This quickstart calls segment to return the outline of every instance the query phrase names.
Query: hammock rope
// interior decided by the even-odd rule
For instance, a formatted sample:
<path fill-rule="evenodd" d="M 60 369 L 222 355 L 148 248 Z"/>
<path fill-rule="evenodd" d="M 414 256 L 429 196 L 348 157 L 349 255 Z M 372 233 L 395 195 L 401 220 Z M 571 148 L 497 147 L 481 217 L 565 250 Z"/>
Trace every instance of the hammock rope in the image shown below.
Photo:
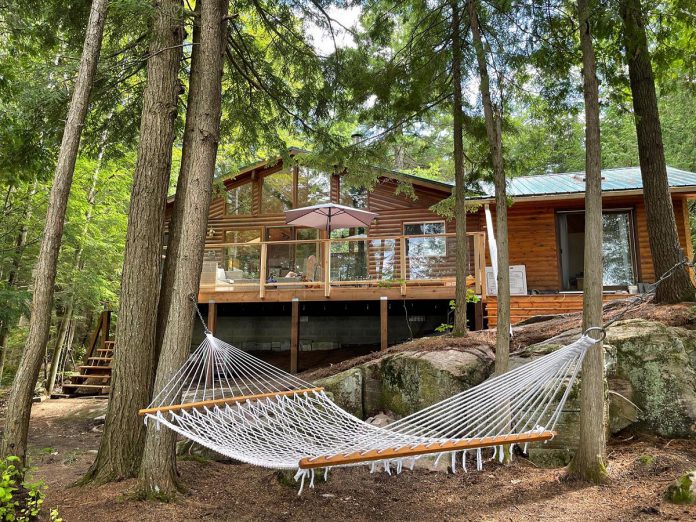
<path fill-rule="evenodd" d="M 589 330 L 573 343 L 383 427 L 374 426 L 353 416 L 335 404 L 322 388 L 275 367 L 205 332 L 205 339 L 141 414 L 148 420 L 153 420 L 198 443 L 230 458 L 258 466 L 277 469 L 296 469 L 301 491 L 308 476 L 312 488 L 315 469 L 366 464 L 374 471 L 381 465 L 386 472 L 400 472 L 405 460 L 412 468 L 416 459 L 425 454 L 451 455 L 452 470 L 456 469 L 456 452 L 462 452 L 462 468 L 466 471 L 466 451 L 476 450 L 477 470 L 482 468 L 482 448 L 494 448 L 494 457 L 504 458 L 503 446 L 525 445 L 553 439 L 555 427 L 587 351 L 598 342 L 590 334 L 596 328 Z"/>

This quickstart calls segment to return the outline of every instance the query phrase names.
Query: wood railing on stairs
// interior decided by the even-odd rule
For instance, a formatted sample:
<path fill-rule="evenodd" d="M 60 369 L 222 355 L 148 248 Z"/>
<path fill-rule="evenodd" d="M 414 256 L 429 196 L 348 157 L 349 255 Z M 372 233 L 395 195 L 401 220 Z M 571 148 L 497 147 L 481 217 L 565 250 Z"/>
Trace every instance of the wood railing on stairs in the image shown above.
<path fill-rule="evenodd" d="M 63 393 L 74 396 L 95 395 L 105 395 L 109 393 L 111 376 L 113 354 L 116 343 L 110 339 L 111 318 L 112 312 L 106 308 L 100 315 L 97 326 L 91 336 L 85 353 L 84 364 L 78 367 L 79 374 L 70 378 L 71 383 L 63 385 Z"/>

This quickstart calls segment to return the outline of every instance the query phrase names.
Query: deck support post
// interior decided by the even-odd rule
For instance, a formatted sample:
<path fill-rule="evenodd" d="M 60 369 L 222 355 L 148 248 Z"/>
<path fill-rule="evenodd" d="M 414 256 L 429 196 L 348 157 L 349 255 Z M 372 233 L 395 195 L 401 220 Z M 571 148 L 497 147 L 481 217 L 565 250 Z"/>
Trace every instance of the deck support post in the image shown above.
<path fill-rule="evenodd" d="M 207 326 L 211 333 L 214 335 L 216 334 L 217 324 L 217 304 L 213 299 L 208 302 Z"/>
<path fill-rule="evenodd" d="M 290 373 L 297 373 L 298 369 L 299 336 L 299 329 L 300 325 L 299 316 L 299 298 L 293 298 L 291 305 L 291 321 L 290 344 Z"/>
<path fill-rule="evenodd" d="M 388 346 L 388 299 L 385 295 L 380 298 L 380 347 L 381 351 L 387 350 Z"/>

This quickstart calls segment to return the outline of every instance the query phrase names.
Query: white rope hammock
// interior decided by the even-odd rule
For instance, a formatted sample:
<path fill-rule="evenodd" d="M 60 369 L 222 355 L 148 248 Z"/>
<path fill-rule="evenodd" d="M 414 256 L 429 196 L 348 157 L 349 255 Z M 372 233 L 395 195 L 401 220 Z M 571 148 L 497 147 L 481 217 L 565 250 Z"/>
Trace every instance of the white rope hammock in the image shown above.
<path fill-rule="evenodd" d="M 349 414 L 334 403 L 323 389 L 279 369 L 206 333 L 204 341 L 141 414 L 163 424 L 182 435 L 225 456 L 254 465 L 277 469 L 298 469 L 296 479 L 303 481 L 309 476 L 313 487 L 315 469 L 371 463 L 373 472 L 379 464 L 386 471 L 400 471 L 405 462 L 412 468 L 418 456 L 425 454 L 450 454 L 452 469 L 456 470 L 455 456 L 460 451 L 462 468 L 466 471 L 466 452 L 476 450 L 477 469 L 482 467 L 481 449 L 488 447 L 502 460 L 504 445 L 512 452 L 513 445 L 549 440 L 588 349 L 597 342 L 586 333 L 579 340 L 550 354 L 491 379 L 382 428 L 367 423 Z"/>

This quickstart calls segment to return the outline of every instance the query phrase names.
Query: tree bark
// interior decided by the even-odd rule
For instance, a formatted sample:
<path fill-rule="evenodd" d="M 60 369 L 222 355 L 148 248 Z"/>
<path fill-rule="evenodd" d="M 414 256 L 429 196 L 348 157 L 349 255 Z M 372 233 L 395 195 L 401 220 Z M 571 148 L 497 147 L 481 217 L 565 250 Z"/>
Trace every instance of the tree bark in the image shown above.
<path fill-rule="evenodd" d="M 596 73 L 596 63 L 592 40 L 592 26 L 590 0 L 577 0 L 577 5 L 583 66 L 583 84 L 586 128 L 585 215 L 583 329 L 602 326 L 603 258 L 602 252 L 603 230 L 601 177 L 601 157 L 599 84 Z M 606 455 L 606 418 L 604 360 L 604 350 L 601 342 L 589 349 L 584 359 L 581 377 L 581 389 L 580 436 L 579 445 L 570 469 L 585 480 L 596 483 L 607 480 L 605 459 Z"/>
<path fill-rule="evenodd" d="M 17 371 L 9 397 L 4 433 L 1 449 L 2 456 L 17 455 L 25 463 L 27 438 L 33 393 L 48 339 L 58 257 L 63 231 L 66 209 L 83 127 L 89 104 L 89 98 L 98 63 L 107 9 L 107 0 L 94 0 L 90 13 L 79 70 L 68 112 L 49 200 L 45 227 L 36 268 L 30 325 L 24 352 Z"/>
<path fill-rule="evenodd" d="M 143 451 L 145 432 L 138 410 L 148 404 L 152 386 L 153 358 L 160 275 L 164 213 L 170 173 L 178 97 L 181 89 L 178 76 L 182 53 L 183 33 L 183 6 L 181 0 L 163 0 L 155 3 L 156 11 L 149 50 L 149 57 L 147 69 L 148 79 L 144 94 L 140 131 L 140 140 L 132 190 L 124 258 L 119 313 L 115 336 L 118 345 L 114 353 L 111 391 L 104 429 L 97 458 L 84 479 L 102 482 L 137 476 Z"/>
<path fill-rule="evenodd" d="M 177 231 L 177 238 L 172 237 L 181 247 L 176 250 L 176 259 L 170 258 L 177 268 L 173 275 L 172 291 L 155 384 L 155 393 L 159 392 L 182 366 L 190 352 L 194 307 L 191 297 L 196 295 L 199 287 L 204 251 L 208 214 L 211 198 L 220 128 L 223 62 L 226 46 L 228 0 L 202 0 L 200 21 L 200 46 L 191 67 L 190 91 L 187 113 L 187 127 L 192 132 L 188 143 L 191 149 L 182 163 L 177 190 L 177 203 L 182 212 L 176 216 L 180 221 L 173 229 Z M 171 498 L 178 490 L 175 447 L 176 435 L 172 430 L 159 430 L 152 422 L 148 429 L 139 482 L 139 492 L 142 497 Z"/>
<path fill-rule="evenodd" d="M 641 4 L 641 0 L 621 0 L 620 10 L 623 21 L 624 45 L 628 65 L 640 164 L 646 211 L 649 242 L 656 280 L 685 257 L 680 245 L 672 201 L 670 195 L 655 85 Z M 656 288 L 656 303 L 674 303 L 695 298 L 695 290 L 686 268 L 676 271 Z"/>
<path fill-rule="evenodd" d="M 486 58 L 486 52 L 483 45 L 475 0 L 469 0 L 468 7 L 473 40 L 478 65 L 480 80 L 480 88 L 486 128 L 493 168 L 496 206 L 497 260 L 498 269 L 497 280 L 497 311 L 495 371 L 498 375 L 508 371 L 510 334 L 510 301 L 509 254 L 506 183 L 504 169 L 502 145 L 502 109 L 495 110 L 493 104 L 490 91 L 490 82 Z"/>
<path fill-rule="evenodd" d="M 177 269 L 177 261 L 180 242 L 180 233 L 178 229 L 183 218 L 184 208 L 183 202 L 186 198 L 188 186 L 181 177 L 183 166 L 190 161 L 189 156 L 191 152 L 191 141 L 194 134 L 195 122 L 193 118 L 189 118 L 187 110 L 183 139 L 181 165 L 169 227 L 169 239 L 163 266 L 160 288 L 156 331 L 155 348 L 153 356 L 153 383 L 155 376 L 158 362 L 169 315 L 169 309 L 171 304 L 175 273 Z M 200 32 L 201 2 L 196 2 L 194 10 L 194 19 L 192 39 L 191 62 L 191 71 L 199 59 L 200 47 Z M 194 101 L 192 93 L 197 86 L 199 78 L 190 73 L 188 100 L 187 106 Z"/>
<path fill-rule="evenodd" d="M 455 183 L 454 191 L 455 199 L 456 265 L 456 276 L 454 325 L 452 336 L 463 336 L 467 334 L 467 298 L 468 249 L 466 204 L 466 184 L 464 166 L 463 133 L 462 90 L 462 75 L 461 71 L 462 55 L 461 24 L 459 2 L 453 0 L 450 3 L 452 14 L 452 28 L 451 32 L 452 42 L 453 112 L 454 165 Z"/>
<path fill-rule="evenodd" d="M 59 365 L 63 348 L 65 344 L 69 327 L 72 320 L 74 305 L 74 298 L 71 294 L 62 319 L 60 322 L 59 329 L 56 337 L 56 341 L 52 355 L 50 367 L 46 384 L 46 389 L 49 396 L 53 393 Z"/>

